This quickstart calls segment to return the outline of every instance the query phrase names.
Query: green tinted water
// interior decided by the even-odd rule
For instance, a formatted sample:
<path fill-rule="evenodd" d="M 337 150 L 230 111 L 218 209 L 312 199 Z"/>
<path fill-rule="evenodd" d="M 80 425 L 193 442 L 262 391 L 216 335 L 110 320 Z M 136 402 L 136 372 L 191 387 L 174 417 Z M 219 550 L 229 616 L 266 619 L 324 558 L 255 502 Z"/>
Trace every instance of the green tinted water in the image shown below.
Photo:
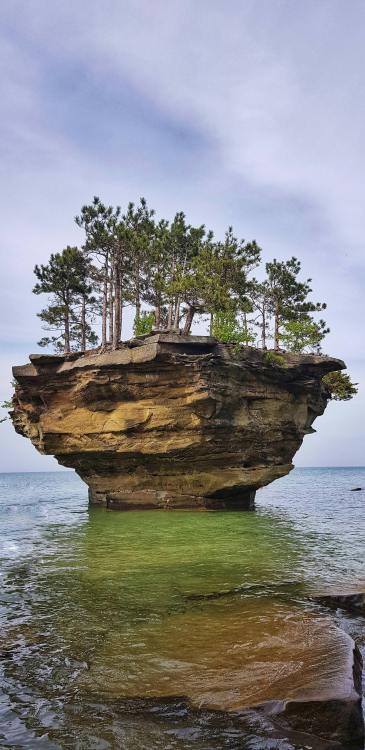
<path fill-rule="evenodd" d="M 313 477 L 281 485 L 282 489 L 263 495 L 266 501 L 256 513 L 114 512 L 86 508 L 84 489 L 71 474 L 3 477 L 2 616 L 1 735 L 3 748 L 157 748 L 189 748 L 204 749 L 294 747 L 288 739 L 276 739 L 253 719 L 230 717 L 225 711 L 279 695 L 267 689 L 268 678 L 276 690 L 301 689 L 314 677 L 312 663 L 298 669 L 293 644 L 308 641 L 309 625 L 325 649 L 330 628 L 322 613 L 313 613 L 306 599 L 308 593 L 334 584 L 340 579 L 342 587 L 361 579 L 365 513 L 359 497 L 349 497 L 350 509 L 341 507 L 339 498 L 359 477 L 343 476 L 324 480 L 313 506 Z M 339 529 L 347 519 L 346 539 L 339 540 Z M 316 652 L 317 664 L 325 651 Z"/>

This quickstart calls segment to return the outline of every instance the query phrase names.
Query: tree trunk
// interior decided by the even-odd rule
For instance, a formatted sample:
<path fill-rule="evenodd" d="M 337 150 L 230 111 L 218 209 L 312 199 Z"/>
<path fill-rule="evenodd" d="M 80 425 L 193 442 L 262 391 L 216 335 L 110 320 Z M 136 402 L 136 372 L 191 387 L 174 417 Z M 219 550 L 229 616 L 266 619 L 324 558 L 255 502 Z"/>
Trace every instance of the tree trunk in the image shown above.
<path fill-rule="evenodd" d="M 277 350 L 279 349 L 279 312 L 278 307 L 276 304 L 275 310 L 275 314 L 274 333 L 274 349 Z"/>
<path fill-rule="evenodd" d="M 265 306 L 263 306 L 262 313 L 262 346 L 263 350 L 266 350 L 266 317 Z"/>
<path fill-rule="evenodd" d="M 160 304 L 159 304 L 155 306 L 154 312 L 155 324 L 155 328 L 159 329 L 160 328 L 161 320 L 161 308 Z"/>
<path fill-rule="evenodd" d="M 113 298 L 115 293 L 114 290 L 115 278 L 115 274 L 112 266 L 110 271 L 109 292 L 109 334 L 108 338 L 111 345 L 113 341 L 114 317 L 114 300 Z"/>
<path fill-rule="evenodd" d="M 173 306 L 172 302 L 170 302 L 168 308 L 167 329 L 168 328 L 169 330 L 172 326 L 173 316 Z"/>
<path fill-rule="evenodd" d="M 64 353 L 66 354 L 70 352 L 70 336 L 69 315 L 69 309 L 68 305 L 65 306 L 64 327 Z"/>
<path fill-rule="evenodd" d="M 213 334 L 213 326 L 214 320 L 213 313 L 211 313 L 210 316 L 209 333 L 210 336 L 214 335 Z"/>
<path fill-rule="evenodd" d="M 81 350 L 84 351 L 86 350 L 86 303 L 85 296 L 82 297 L 81 318 Z"/>
<path fill-rule="evenodd" d="M 167 317 L 167 328 L 171 329 L 173 325 L 176 329 L 176 307 L 179 297 L 177 297 L 175 301 L 175 310 L 173 300 L 171 300 Z M 171 281 L 173 281 L 175 277 L 175 250 L 172 260 L 171 277 Z"/>
<path fill-rule="evenodd" d="M 175 329 L 177 329 L 179 328 L 180 308 L 180 304 L 179 295 L 176 300 L 175 307 L 174 322 L 173 324 Z"/>
<path fill-rule="evenodd" d="M 108 292 L 108 253 L 106 256 L 104 267 L 103 292 L 102 313 L 102 347 L 105 347 L 107 342 L 107 314 Z"/>
<path fill-rule="evenodd" d="M 140 288 L 140 274 L 139 259 L 137 262 L 135 276 L 135 322 L 138 323 L 140 319 L 141 311 Z"/>
<path fill-rule="evenodd" d="M 195 308 L 193 306 L 189 306 L 189 308 L 187 314 L 183 331 L 183 335 L 189 335 L 194 316 L 195 312 Z"/>
<path fill-rule="evenodd" d="M 113 350 L 117 349 L 120 341 L 121 335 L 121 286 L 120 269 L 118 260 L 114 268 L 114 322 L 113 335 L 112 346 Z"/>

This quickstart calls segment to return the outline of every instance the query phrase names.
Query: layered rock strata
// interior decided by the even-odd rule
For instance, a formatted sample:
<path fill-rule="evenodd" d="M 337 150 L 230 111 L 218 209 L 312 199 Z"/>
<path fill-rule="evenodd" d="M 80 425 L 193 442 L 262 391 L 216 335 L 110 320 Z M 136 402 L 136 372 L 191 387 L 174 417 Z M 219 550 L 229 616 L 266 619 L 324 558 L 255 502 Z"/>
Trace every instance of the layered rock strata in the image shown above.
<path fill-rule="evenodd" d="M 12 368 L 16 384 L 12 417 L 16 431 L 29 438 L 41 453 L 54 455 L 60 464 L 74 469 L 89 487 L 90 502 L 118 509 L 174 508 L 209 509 L 251 509 L 257 489 L 288 473 L 292 467 L 292 459 L 306 434 L 313 432 L 313 420 L 324 412 L 329 395 L 321 382 L 325 373 L 345 367 L 340 360 L 322 356 L 282 354 L 279 361 L 259 349 L 247 348 L 237 351 L 233 346 L 221 344 L 209 337 L 187 337 L 167 333 L 133 340 L 114 352 L 59 355 L 30 355 L 30 364 Z"/>

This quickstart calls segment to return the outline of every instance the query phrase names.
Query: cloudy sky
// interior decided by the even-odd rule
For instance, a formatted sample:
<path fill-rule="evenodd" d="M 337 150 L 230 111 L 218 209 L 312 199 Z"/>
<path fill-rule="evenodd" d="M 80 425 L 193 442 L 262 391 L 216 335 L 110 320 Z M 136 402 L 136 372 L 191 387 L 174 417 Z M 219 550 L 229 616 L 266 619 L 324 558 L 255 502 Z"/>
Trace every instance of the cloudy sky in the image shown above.
<path fill-rule="evenodd" d="M 365 267 L 364 185 L 365 175 L 365 3 L 361 0 L 228 0 L 63 0 L 62 4 L 43 0 L 2 0 L 0 60 L 0 137 L 2 184 L 0 330 L 1 358 L 0 386 L 2 397 L 8 397 L 11 365 L 24 363 L 42 333 L 36 315 L 40 302 L 32 293 L 34 263 L 46 261 L 50 253 L 82 240 L 72 218 L 95 193 L 107 202 L 123 204 L 144 195 L 157 212 L 168 217 L 183 209 L 192 223 L 206 223 L 219 234 L 231 222 L 239 235 L 260 242 L 266 258 L 298 255 L 306 275 L 314 279 L 315 298 L 327 301 L 330 332 L 324 350 L 345 360 L 355 381 L 365 381 L 364 313 Z M 307 438 L 295 461 L 299 465 L 365 465 L 365 387 L 352 403 L 330 404 L 325 415 L 316 422 L 318 433 Z M 0 471 L 57 469 L 55 459 L 38 456 L 31 445 L 4 423 L 0 428 Z"/>

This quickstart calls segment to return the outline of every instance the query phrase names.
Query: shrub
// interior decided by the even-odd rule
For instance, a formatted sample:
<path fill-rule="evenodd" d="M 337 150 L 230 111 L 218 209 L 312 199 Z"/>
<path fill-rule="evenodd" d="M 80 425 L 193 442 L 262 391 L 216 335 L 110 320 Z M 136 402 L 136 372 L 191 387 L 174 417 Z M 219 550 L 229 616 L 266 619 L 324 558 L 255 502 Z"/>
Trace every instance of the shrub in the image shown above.
<path fill-rule="evenodd" d="M 275 352 L 271 351 L 266 351 L 264 355 L 264 361 L 265 363 L 274 367 L 284 367 L 286 363 L 285 364 L 285 360 L 283 356 Z"/>
<path fill-rule="evenodd" d="M 134 319 L 133 330 L 135 336 L 140 336 L 150 334 L 153 328 L 154 322 L 155 320 L 153 312 L 149 312 L 143 311 L 138 319 Z"/>
<path fill-rule="evenodd" d="M 329 373 L 323 377 L 322 381 L 330 394 L 330 398 L 334 400 L 351 400 L 358 392 L 357 383 L 353 383 L 347 373 L 343 373 L 339 371 Z"/>
<path fill-rule="evenodd" d="M 211 332 L 214 337 L 219 341 L 223 343 L 233 343 L 239 346 L 240 344 L 249 345 L 255 341 L 255 335 L 244 326 L 241 326 L 233 312 L 220 312 L 214 314 Z"/>

